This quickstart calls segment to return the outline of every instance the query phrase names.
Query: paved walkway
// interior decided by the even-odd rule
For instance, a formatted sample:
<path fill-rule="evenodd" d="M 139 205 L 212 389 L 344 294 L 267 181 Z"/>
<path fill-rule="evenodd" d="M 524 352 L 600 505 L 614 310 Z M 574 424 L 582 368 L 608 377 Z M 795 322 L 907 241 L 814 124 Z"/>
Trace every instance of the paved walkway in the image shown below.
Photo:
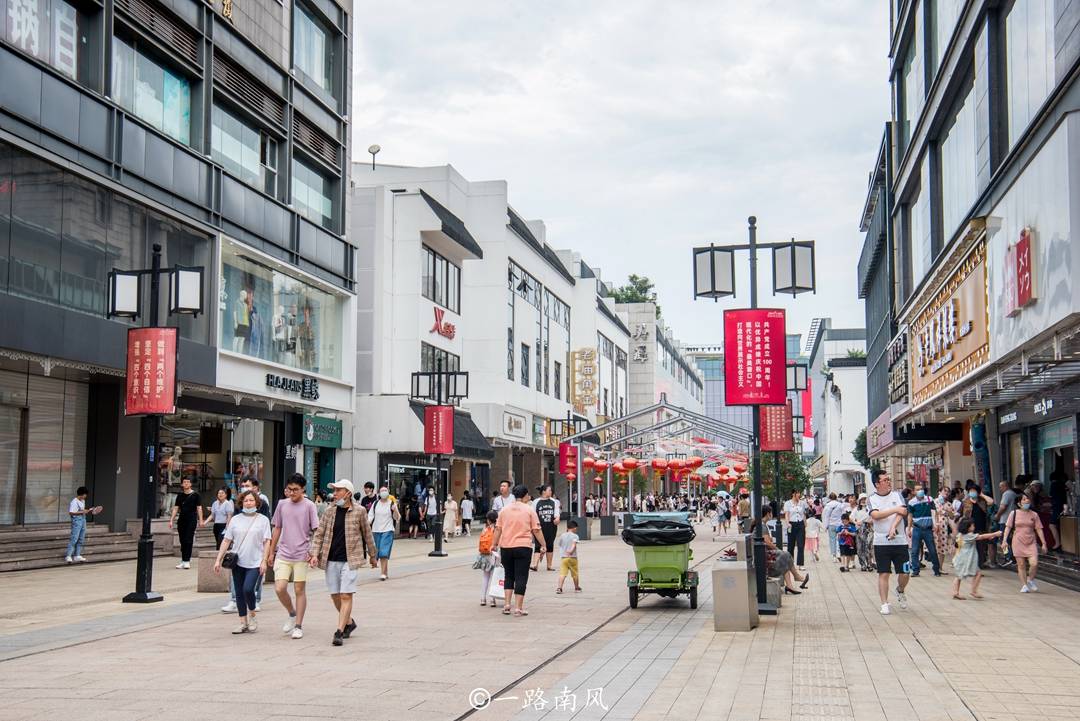
<path fill-rule="evenodd" d="M 194 577 L 158 562 L 157 583 L 167 594 L 165 603 L 130 607 L 117 602 L 133 579 L 133 563 L 3 574 L 5 623 L 0 630 L 0 720 L 186 719 L 199 712 L 236 719 L 473 719 L 477 721 L 592 719 L 752 720 L 855 719 L 873 721 L 996 721 L 1074 717 L 1080 701 L 1080 595 L 1043 583 L 1041 593 L 1020 595 L 1014 573 L 992 572 L 983 587 L 987 600 L 958 602 L 950 599 L 950 578 L 920 577 L 909 586 L 911 609 L 881 618 L 872 574 L 840 574 L 832 562 L 810 563 L 811 589 L 799 597 L 788 596 L 780 613 L 749 634 L 712 632 L 710 577 L 703 572 L 699 610 L 691 612 L 685 601 L 646 597 L 635 611 L 626 607 L 625 572 L 633 557 L 617 538 L 582 543 L 583 594 L 553 594 L 554 574 L 542 572 L 530 582 L 530 618 L 513 619 L 478 605 L 479 575 L 471 569 L 472 544 L 451 545 L 449 559 L 428 559 L 426 543 L 398 543 L 390 583 L 366 573 L 356 599 L 361 630 L 340 649 L 329 646 L 334 614 L 318 574 L 311 584 L 311 606 L 303 640 L 295 642 L 279 633 L 284 614 L 268 589 L 257 635 L 231 637 L 235 617 L 218 613 L 223 595 L 194 593 Z M 717 547 L 703 534 L 694 545 L 705 572 Z M 470 699 L 483 700 L 485 689 L 494 699 L 483 710 L 471 710 Z"/>

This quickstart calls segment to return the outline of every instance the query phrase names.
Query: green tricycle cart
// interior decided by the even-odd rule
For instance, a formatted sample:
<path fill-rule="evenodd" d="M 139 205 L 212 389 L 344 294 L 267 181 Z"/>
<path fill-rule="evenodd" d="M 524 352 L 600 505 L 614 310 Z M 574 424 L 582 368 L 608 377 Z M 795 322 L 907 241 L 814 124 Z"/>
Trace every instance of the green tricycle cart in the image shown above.
<path fill-rule="evenodd" d="M 653 593 L 668 598 L 675 598 L 683 594 L 688 594 L 692 610 L 697 608 L 698 572 L 689 569 L 689 562 L 693 557 L 690 545 L 695 533 L 686 513 L 641 513 L 628 515 L 628 523 L 622 534 L 622 539 L 634 548 L 636 570 L 629 571 L 627 577 L 630 608 L 637 608 L 640 594 Z"/>

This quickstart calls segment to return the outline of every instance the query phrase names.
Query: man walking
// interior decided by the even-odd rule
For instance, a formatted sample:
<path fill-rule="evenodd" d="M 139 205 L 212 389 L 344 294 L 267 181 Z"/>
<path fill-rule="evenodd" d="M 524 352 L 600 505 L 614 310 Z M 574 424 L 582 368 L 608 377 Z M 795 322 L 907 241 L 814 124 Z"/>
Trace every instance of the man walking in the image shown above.
<path fill-rule="evenodd" d="M 355 490 L 351 481 L 344 479 L 328 485 L 333 495 L 333 504 L 327 508 L 320 520 L 312 540 L 309 561 L 309 567 L 319 567 L 325 571 L 326 584 L 338 614 L 338 624 L 331 643 L 335 646 L 343 646 L 343 639 L 349 638 L 357 626 L 351 615 L 359 570 L 366 556 L 372 568 L 377 567 L 376 547 L 370 528 L 366 512 L 353 498 Z"/>
<path fill-rule="evenodd" d="M 897 600 L 902 610 L 907 608 L 906 587 L 909 581 L 910 565 L 906 532 L 899 526 L 907 519 L 908 510 L 901 494 L 893 490 L 890 477 L 883 473 L 874 481 L 875 491 L 867 500 L 874 527 L 874 544 L 875 562 L 878 573 L 878 588 L 881 604 L 880 613 L 887 616 L 892 612 L 888 601 L 891 572 L 898 574 Z"/>
<path fill-rule="evenodd" d="M 737 505 L 738 518 L 742 533 L 750 533 L 751 529 L 751 524 L 753 520 L 751 517 L 751 506 L 748 493 L 744 491 L 740 493 L 740 499 Z"/>
<path fill-rule="evenodd" d="M 839 553 L 838 528 L 841 520 L 841 516 L 844 511 L 844 504 L 837 497 L 836 492 L 829 493 L 829 500 L 825 505 L 823 511 L 823 522 L 828 530 L 829 546 L 829 552 L 834 562 L 838 561 Z"/>
<path fill-rule="evenodd" d="M 510 482 L 505 480 L 500 483 L 499 490 L 499 494 L 494 500 L 491 507 L 491 511 L 499 512 L 504 508 L 510 505 L 514 500 L 510 495 Z"/>
<path fill-rule="evenodd" d="M 319 520 L 314 503 L 305 497 L 306 480 L 302 474 L 295 473 L 286 481 L 285 492 L 288 500 L 277 504 L 272 521 L 273 528 L 268 559 L 274 570 L 275 593 L 290 616 L 282 627 L 283 633 L 290 634 L 293 639 L 303 638 L 302 626 L 307 604 L 306 586 L 310 540 L 312 532 L 318 528 Z M 294 585 L 295 605 L 289 594 L 288 586 L 291 581 Z"/>
<path fill-rule="evenodd" d="M 925 544 L 927 557 L 931 560 L 934 576 L 942 576 L 941 567 L 933 536 L 933 528 L 938 521 L 934 503 L 927 495 L 924 487 L 920 484 L 916 484 L 914 496 L 908 503 L 908 509 L 911 522 L 908 528 L 908 532 L 911 540 L 910 553 L 910 565 L 913 577 L 918 576 L 920 568 L 919 555 L 921 544 Z"/>
<path fill-rule="evenodd" d="M 783 515 L 789 525 L 787 549 L 789 555 L 796 559 L 796 565 L 802 568 L 804 564 L 805 524 L 808 511 L 807 503 L 803 500 L 800 491 L 796 490 L 791 492 L 791 498 L 783 504 Z"/>

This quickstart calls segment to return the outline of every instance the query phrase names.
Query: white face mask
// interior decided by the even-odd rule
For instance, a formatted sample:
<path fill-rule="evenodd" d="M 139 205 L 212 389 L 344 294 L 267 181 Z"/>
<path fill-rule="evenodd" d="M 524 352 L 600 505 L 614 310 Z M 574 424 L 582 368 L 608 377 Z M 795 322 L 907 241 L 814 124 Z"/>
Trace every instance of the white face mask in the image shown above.
<path fill-rule="evenodd" d="M 342 498 L 343 499 L 338 499 L 334 501 L 334 502 L 337 507 L 345 507 L 346 505 L 346 499 Z"/>
<path fill-rule="evenodd" d="M 244 514 L 246 514 L 251 515 L 256 513 L 258 509 L 254 508 L 245 507 L 241 509 Z"/>
<path fill-rule="evenodd" d="M 390 496 L 388 490 L 381 490 L 379 493 L 379 497 L 382 499 L 386 499 Z"/>

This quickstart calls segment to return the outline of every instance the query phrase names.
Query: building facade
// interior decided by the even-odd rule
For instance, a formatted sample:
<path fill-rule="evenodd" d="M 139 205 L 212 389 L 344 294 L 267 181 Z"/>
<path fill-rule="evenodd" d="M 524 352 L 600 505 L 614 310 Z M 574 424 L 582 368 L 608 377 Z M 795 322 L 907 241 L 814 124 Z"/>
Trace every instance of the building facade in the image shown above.
<path fill-rule="evenodd" d="M 616 309 L 630 332 L 629 383 L 628 409 L 632 412 L 651 406 L 665 396 L 669 403 L 699 413 L 704 413 L 704 385 L 700 372 L 688 358 L 684 346 L 656 313 L 656 305 L 652 303 L 616 304 Z"/>
<path fill-rule="evenodd" d="M 73 4 L 60 0 L 3 0 L 0 4 L 0 234 L 0 311 L 6 322 L 0 342 L 0 475 L 0 525 L 65 521 L 66 505 L 78 485 L 87 485 L 115 531 L 136 516 L 139 420 L 124 415 L 127 321 L 105 318 L 107 272 L 149 268 L 153 246 L 161 246 L 162 264 L 204 268 L 203 314 L 160 319 L 180 332 L 178 413 L 164 419 L 158 450 L 162 483 L 158 500 L 164 507 L 185 475 L 203 492 L 253 474 L 274 490 L 292 469 L 333 461 L 333 416 L 351 411 L 354 352 L 347 318 L 353 311 L 353 249 L 345 239 L 344 195 L 347 175 L 351 3 L 326 0 L 210 4 L 184 0 L 107 0 Z M 143 325 L 147 322 L 149 283 L 142 290 Z"/>
<path fill-rule="evenodd" d="M 686 349 L 687 357 L 699 370 L 703 385 L 703 405 L 705 415 L 733 427 L 741 429 L 748 434 L 752 433 L 753 416 L 751 406 L 728 406 L 725 400 L 725 371 L 723 346 L 688 346 Z"/>

